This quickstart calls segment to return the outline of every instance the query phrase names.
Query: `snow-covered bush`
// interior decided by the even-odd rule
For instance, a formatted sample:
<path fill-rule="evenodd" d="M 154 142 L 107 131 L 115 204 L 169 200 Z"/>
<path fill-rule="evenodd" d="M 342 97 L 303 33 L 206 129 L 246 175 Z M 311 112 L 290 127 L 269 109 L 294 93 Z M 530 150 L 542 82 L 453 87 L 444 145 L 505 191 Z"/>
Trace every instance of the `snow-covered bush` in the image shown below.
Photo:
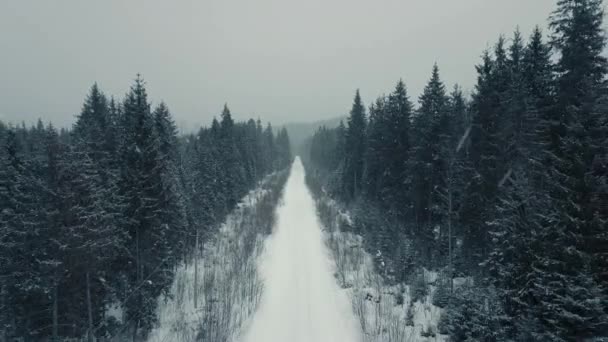
<path fill-rule="evenodd" d="M 426 327 L 428 328 L 422 330 L 421 332 L 421 336 L 427 338 L 432 338 L 436 336 L 436 333 L 431 326 Z"/>
<path fill-rule="evenodd" d="M 406 325 L 409 326 L 414 326 L 414 317 L 413 302 L 410 302 L 410 305 L 408 305 L 406 315 Z"/>
<path fill-rule="evenodd" d="M 402 291 L 400 291 L 395 294 L 395 304 L 399 306 L 400 306 L 404 304 L 404 296 Z"/>

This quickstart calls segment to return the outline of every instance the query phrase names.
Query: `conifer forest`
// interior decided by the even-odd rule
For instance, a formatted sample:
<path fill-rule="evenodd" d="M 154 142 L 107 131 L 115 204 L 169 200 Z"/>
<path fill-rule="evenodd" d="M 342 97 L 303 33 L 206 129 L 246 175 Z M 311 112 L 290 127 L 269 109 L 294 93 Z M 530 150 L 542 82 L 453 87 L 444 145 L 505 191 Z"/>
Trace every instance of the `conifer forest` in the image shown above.
<path fill-rule="evenodd" d="M 479 60 L 457 67 L 472 74 L 473 84 L 452 84 L 454 63 L 441 67 L 448 56 L 414 66 L 425 73 L 420 95 L 408 89 L 408 75 L 393 72 L 394 86 L 379 94 L 370 93 L 365 76 L 352 85 L 352 103 L 316 122 L 313 113 L 290 117 L 294 102 L 306 101 L 306 93 L 283 96 L 262 88 L 269 96 L 255 97 L 257 89 L 239 93 L 254 106 L 265 100 L 280 106 L 281 116 L 269 119 L 252 108 L 231 112 L 228 103 L 201 119 L 202 124 L 176 124 L 181 115 L 156 95 L 156 83 L 136 73 L 126 94 L 108 92 L 93 78 L 78 111 L 68 123 L 5 117 L 0 106 L 0 342 L 74 341 L 277 342 L 535 342 L 608 342 L 608 65 L 606 3 L 602 0 L 542 0 L 552 5 L 538 25 L 525 30 L 516 25 L 476 51 Z M 243 66 L 233 66 L 241 80 L 256 74 L 245 61 L 254 52 L 243 49 Z M 297 65 L 289 66 L 307 88 L 315 85 Z M 351 81 L 357 74 L 344 75 L 337 63 L 336 76 Z M 38 93 L 17 99 L 36 103 Z M 268 56 L 282 49 L 277 33 L 278 50 L 263 50 Z M 331 57 L 320 51 L 315 61 Z M 430 48 L 422 43 L 407 51 Z M 217 80 L 217 89 L 231 86 Z M 313 105 L 324 107 L 325 96 Z M 256 39 L 244 45 L 252 50 Z"/>

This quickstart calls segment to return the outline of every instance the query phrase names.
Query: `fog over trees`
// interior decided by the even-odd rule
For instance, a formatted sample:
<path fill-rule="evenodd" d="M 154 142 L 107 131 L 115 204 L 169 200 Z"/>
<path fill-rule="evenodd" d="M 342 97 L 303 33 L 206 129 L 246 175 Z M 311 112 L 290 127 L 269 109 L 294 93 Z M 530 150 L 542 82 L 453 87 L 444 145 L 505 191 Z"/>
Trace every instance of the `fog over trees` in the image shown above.
<path fill-rule="evenodd" d="M 65 129 L 41 117 L 34 125 L 0 120 L 0 342 L 74 341 L 349 342 L 476 341 L 491 342 L 608 341 L 608 63 L 604 0 L 556 0 L 547 28 L 521 29 L 517 27 L 482 49 L 472 71 L 477 83 L 471 88 L 445 83 L 445 70 L 438 61 L 402 60 L 428 70 L 427 82 L 419 95 L 409 91 L 408 82 L 395 67 L 395 87 L 372 99 L 365 89 L 374 89 L 374 77 L 360 78 L 371 86 L 352 84 L 354 99 L 330 120 L 324 113 L 311 113 L 308 121 L 289 115 L 323 104 L 323 97 L 313 107 L 304 94 L 294 92 L 290 98 L 262 84 L 243 99 L 261 90 L 285 111 L 284 126 L 262 122 L 263 114 L 240 122 L 226 103 L 207 124 L 178 131 L 171 103 L 150 99 L 147 82 L 138 73 L 125 95 L 110 94 L 94 81 L 73 123 Z M 325 89 L 323 80 L 287 58 L 282 63 L 301 73 L 287 75 L 296 83 Z M 300 58 L 326 58 L 317 49 L 334 37 L 329 36 Z M 267 49 L 268 36 L 248 40 L 247 48 Z M 344 76 L 337 65 L 335 77 L 344 81 L 358 78 L 356 71 Z M 298 41 L 273 45 L 274 57 Z M 214 83 L 212 75 L 203 81 L 222 91 L 230 82 Z M 252 62 L 230 71 L 233 77 L 256 65 Z M 27 102 L 41 101 L 33 84 Z M 336 26 L 351 19 L 331 18 Z M 324 31 L 309 19 L 310 30 Z M 336 41 L 335 51 L 345 52 Z"/>

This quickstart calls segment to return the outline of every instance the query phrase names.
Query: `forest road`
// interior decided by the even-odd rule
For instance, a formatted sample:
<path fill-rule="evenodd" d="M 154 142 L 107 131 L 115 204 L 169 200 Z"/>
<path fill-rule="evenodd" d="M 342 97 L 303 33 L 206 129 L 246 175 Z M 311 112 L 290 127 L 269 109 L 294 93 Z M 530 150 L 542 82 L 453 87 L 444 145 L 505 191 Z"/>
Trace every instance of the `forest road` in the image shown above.
<path fill-rule="evenodd" d="M 249 326 L 244 333 L 244 342 L 361 342 L 360 328 L 352 310 L 347 293 L 339 288 L 334 277 L 334 264 L 325 245 L 319 222 L 317 218 L 314 201 L 305 183 L 305 171 L 300 159 L 296 157 L 284 191 L 283 200 L 277 210 L 277 220 L 273 233 L 266 243 L 266 249 L 260 260 L 259 270 L 264 282 L 264 288 L 260 304 Z"/>

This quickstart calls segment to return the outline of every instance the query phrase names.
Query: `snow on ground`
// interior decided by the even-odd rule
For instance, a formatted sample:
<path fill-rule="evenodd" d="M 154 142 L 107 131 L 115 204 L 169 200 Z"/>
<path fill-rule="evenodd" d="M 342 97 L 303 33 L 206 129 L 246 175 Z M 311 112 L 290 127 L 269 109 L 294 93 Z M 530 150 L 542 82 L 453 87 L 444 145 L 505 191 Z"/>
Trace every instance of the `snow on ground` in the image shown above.
<path fill-rule="evenodd" d="M 432 297 L 435 290 L 434 284 L 437 279 L 437 273 L 424 270 L 423 274 L 424 280 L 429 290 L 427 296 L 413 303 L 410 294 L 410 287 L 404 284 L 388 286 L 377 272 L 371 255 L 364 250 L 362 237 L 352 233 L 339 230 L 344 224 L 352 226 L 352 219 L 349 213 L 340 209 L 339 204 L 323 195 L 317 201 L 317 206 L 331 218 L 328 222 L 324 222 L 325 240 L 333 254 L 333 258 L 336 263 L 336 277 L 341 287 L 349 294 L 352 306 L 361 327 L 364 342 L 414 342 L 447 341 L 447 336 L 437 334 L 437 326 L 442 310 L 432 304 Z"/>
<path fill-rule="evenodd" d="M 263 286 L 258 276 L 256 260 L 262 254 L 265 238 L 273 224 L 274 212 L 286 174 L 284 172 L 268 176 L 259 187 L 248 194 L 228 217 L 217 233 L 201 249 L 201 255 L 186 261 L 177 268 L 174 281 L 168 295 L 160 298 L 157 312 L 159 321 L 157 327 L 152 330 L 148 338 L 149 342 L 187 342 L 201 340 L 219 342 L 236 340 L 241 332 L 241 328 L 256 309 Z"/>
<path fill-rule="evenodd" d="M 283 205 L 277 209 L 278 220 L 273 234 L 267 242 L 266 251 L 261 259 L 260 270 L 264 283 L 264 288 L 260 305 L 245 335 L 244 342 L 360 342 L 360 330 L 352 310 L 347 293 L 339 287 L 333 275 L 335 270 L 330 254 L 323 242 L 323 236 L 316 214 L 314 201 L 305 184 L 303 167 L 300 160 L 296 158 L 285 189 Z"/>

